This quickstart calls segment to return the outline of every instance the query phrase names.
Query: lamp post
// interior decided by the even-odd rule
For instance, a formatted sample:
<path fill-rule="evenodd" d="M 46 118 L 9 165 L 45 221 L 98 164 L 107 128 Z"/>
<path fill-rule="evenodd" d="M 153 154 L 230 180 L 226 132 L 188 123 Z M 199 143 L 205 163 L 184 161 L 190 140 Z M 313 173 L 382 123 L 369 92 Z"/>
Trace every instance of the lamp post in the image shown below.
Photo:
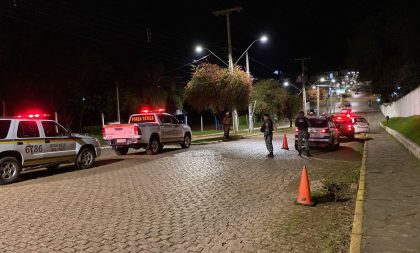
<path fill-rule="evenodd" d="M 326 81 L 324 77 L 320 78 L 320 80 L 316 82 L 312 85 L 313 89 L 317 88 L 317 116 L 321 115 L 320 114 L 320 87 L 331 87 L 331 85 L 318 84 L 321 83 L 322 83 Z M 328 105 L 328 100 L 327 103 Z"/>
<path fill-rule="evenodd" d="M 261 41 L 263 43 L 267 42 L 268 41 L 268 37 L 265 35 L 264 35 L 258 39 L 254 40 L 247 48 L 237 60 L 235 63 L 236 66 L 237 64 L 241 58 L 245 55 L 246 61 L 246 72 L 250 78 L 249 54 L 248 56 L 248 52 L 249 50 L 257 41 Z M 253 118 L 255 107 L 256 101 L 254 101 L 254 107 L 251 101 L 248 106 L 249 121 L 248 122 L 249 132 L 252 132 L 254 127 L 253 122 Z"/>
<path fill-rule="evenodd" d="M 264 43 L 268 41 L 268 36 L 264 35 L 259 38 L 253 41 L 242 54 L 233 65 L 233 63 L 231 63 L 231 55 L 229 55 L 229 64 L 224 61 L 209 49 L 201 46 L 200 45 L 196 46 L 195 50 L 198 54 L 205 50 L 207 51 L 214 56 L 225 65 L 228 67 L 231 72 L 233 72 L 233 67 L 238 63 L 241 58 L 245 55 L 246 59 L 246 73 L 250 76 L 249 58 L 248 53 L 249 49 L 257 42 L 260 41 Z M 238 114 L 236 108 L 234 108 L 233 111 L 233 125 L 234 131 L 236 134 L 239 130 L 239 121 Z M 249 111 L 249 130 L 252 131 L 253 129 L 253 114 L 255 107 L 254 109 L 251 102 L 248 107 Z"/>
<path fill-rule="evenodd" d="M 209 49 L 201 46 L 202 45 L 197 45 L 199 46 L 196 46 L 195 50 L 197 53 L 201 53 L 205 50 L 207 51 L 215 57 L 225 65 L 229 67 L 229 64 L 222 60 L 222 59 Z"/>

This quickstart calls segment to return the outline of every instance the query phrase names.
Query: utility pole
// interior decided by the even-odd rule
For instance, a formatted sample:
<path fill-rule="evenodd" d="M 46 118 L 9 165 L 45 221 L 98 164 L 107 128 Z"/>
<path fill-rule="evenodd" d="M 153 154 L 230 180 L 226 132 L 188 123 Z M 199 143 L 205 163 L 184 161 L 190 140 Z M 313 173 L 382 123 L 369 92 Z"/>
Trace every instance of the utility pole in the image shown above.
<path fill-rule="evenodd" d="M 116 90 L 117 106 L 117 116 L 119 124 L 121 122 L 120 119 L 120 111 L 119 96 L 119 92 L 118 81 L 115 81 L 116 86 Z"/>
<path fill-rule="evenodd" d="M 303 109 L 305 116 L 307 112 L 306 101 L 306 97 L 305 80 L 305 60 L 311 60 L 311 58 L 309 57 L 303 57 L 301 58 L 296 58 L 295 61 L 301 61 L 302 74 L 301 78 L 302 84 L 303 102 Z"/>
<path fill-rule="evenodd" d="M 244 8 L 240 7 L 235 7 L 233 8 L 225 9 L 213 12 L 214 16 L 226 16 L 227 26 L 228 49 L 228 61 L 229 69 L 232 74 L 233 70 L 233 66 L 232 45 L 231 38 L 230 21 L 230 17 L 231 13 L 235 12 L 239 12 Z M 237 113 L 236 108 L 234 108 L 233 117 L 234 115 L 233 124 L 234 132 L 237 133 L 239 129 L 239 122 Z"/>

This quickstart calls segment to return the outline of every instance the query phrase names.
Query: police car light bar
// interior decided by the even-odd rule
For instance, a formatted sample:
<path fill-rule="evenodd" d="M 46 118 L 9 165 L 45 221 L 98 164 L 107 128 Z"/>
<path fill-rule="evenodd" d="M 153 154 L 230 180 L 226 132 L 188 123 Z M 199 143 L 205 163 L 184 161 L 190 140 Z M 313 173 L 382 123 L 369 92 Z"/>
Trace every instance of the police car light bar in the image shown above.
<path fill-rule="evenodd" d="M 47 118 L 51 115 L 47 114 L 40 114 L 36 113 L 36 114 L 18 115 L 15 117 L 22 118 L 31 118 L 29 119 L 36 118 Z"/>
<path fill-rule="evenodd" d="M 156 114 L 156 112 L 160 113 L 165 112 L 165 109 L 163 108 L 159 108 L 155 110 L 145 109 L 141 110 L 141 113 L 151 113 L 155 112 Z"/>

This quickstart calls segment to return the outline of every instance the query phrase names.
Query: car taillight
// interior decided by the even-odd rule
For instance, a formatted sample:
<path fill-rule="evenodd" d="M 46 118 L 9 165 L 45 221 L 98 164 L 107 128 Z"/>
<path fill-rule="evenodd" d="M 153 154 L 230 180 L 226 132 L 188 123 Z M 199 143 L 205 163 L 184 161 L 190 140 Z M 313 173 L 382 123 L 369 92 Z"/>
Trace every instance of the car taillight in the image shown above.
<path fill-rule="evenodd" d="M 352 125 L 349 125 L 347 126 L 350 131 L 352 129 Z"/>
<path fill-rule="evenodd" d="M 140 128 L 137 126 L 135 126 L 134 129 L 134 134 L 137 135 L 141 135 L 142 134 Z"/>
<path fill-rule="evenodd" d="M 331 131 L 328 129 L 323 129 L 322 128 L 321 133 L 328 133 Z"/>
<path fill-rule="evenodd" d="M 295 132 L 299 132 L 299 129 L 297 128 L 295 128 Z"/>

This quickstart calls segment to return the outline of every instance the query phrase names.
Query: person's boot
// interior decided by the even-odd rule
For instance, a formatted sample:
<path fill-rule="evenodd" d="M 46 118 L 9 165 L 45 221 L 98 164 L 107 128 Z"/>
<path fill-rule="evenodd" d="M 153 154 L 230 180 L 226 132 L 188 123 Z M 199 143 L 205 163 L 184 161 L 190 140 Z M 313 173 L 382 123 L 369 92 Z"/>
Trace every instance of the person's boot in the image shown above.
<path fill-rule="evenodd" d="M 307 150 L 307 156 L 309 157 L 313 156 L 311 155 L 309 150 Z"/>
<path fill-rule="evenodd" d="M 265 157 L 273 158 L 274 157 L 273 152 L 271 152 Z"/>
<path fill-rule="evenodd" d="M 298 156 L 301 156 L 302 149 L 299 149 L 298 154 Z"/>

